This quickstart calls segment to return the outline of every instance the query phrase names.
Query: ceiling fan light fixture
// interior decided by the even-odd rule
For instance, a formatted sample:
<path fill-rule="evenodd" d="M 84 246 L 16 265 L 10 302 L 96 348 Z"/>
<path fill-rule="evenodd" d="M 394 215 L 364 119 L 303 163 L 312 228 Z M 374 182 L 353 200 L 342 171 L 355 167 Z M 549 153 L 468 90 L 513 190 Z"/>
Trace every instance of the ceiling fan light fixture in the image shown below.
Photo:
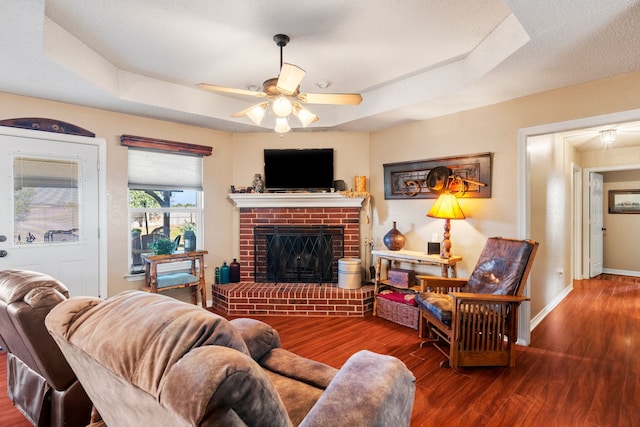
<path fill-rule="evenodd" d="M 276 118 L 276 123 L 274 129 L 275 132 L 283 134 L 288 132 L 292 129 L 291 128 L 286 117 L 280 117 Z"/>
<path fill-rule="evenodd" d="M 260 125 L 265 114 L 266 109 L 268 104 L 264 103 L 261 103 L 256 105 L 247 111 L 246 115 L 252 120 L 252 122 L 256 124 L 256 125 Z"/>
<path fill-rule="evenodd" d="M 280 96 L 273 101 L 272 105 L 272 109 L 275 115 L 281 118 L 284 118 L 288 116 L 292 113 L 292 104 L 290 100 L 284 96 Z"/>
<path fill-rule="evenodd" d="M 606 130 L 600 131 L 600 139 L 602 143 L 609 144 L 615 142 L 616 138 L 616 130 L 614 129 L 610 129 Z"/>
<path fill-rule="evenodd" d="M 305 128 L 312 123 L 318 120 L 318 116 L 306 109 L 302 106 L 299 103 L 294 104 L 293 113 L 298 119 L 301 123 L 304 128 Z"/>

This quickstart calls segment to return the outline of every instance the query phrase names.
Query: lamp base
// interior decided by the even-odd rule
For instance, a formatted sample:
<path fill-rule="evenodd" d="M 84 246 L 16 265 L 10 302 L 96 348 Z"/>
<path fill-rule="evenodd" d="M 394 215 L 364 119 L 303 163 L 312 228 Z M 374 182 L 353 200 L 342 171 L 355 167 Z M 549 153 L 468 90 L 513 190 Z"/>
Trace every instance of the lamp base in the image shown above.
<path fill-rule="evenodd" d="M 446 259 L 451 258 L 451 247 L 452 245 L 450 239 L 450 232 L 451 226 L 450 219 L 445 219 L 444 231 L 440 254 L 441 258 Z"/>

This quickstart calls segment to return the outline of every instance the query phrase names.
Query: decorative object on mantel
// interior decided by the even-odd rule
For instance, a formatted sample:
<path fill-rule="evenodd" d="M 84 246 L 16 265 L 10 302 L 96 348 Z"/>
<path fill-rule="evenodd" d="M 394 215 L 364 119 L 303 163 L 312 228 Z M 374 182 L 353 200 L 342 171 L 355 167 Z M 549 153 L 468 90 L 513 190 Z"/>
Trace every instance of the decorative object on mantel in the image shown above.
<path fill-rule="evenodd" d="M 263 193 L 264 191 L 264 182 L 262 178 L 261 174 L 256 174 L 254 175 L 253 186 L 253 190 L 257 193 Z"/>
<path fill-rule="evenodd" d="M 240 187 L 236 187 L 235 185 L 231 185 L 230 188 L 230 194 L 243 193 L 254 193 L 254 188 L 253 183 L 251 186 L 245 187 L 244 188 Z"/>
<path fill-rule="evenodd" d="M 355 176 L 354 179 L 354 187 L 356 192 L 365 192 L 367 191 L 366 186 L 367 188 L 367 180 L 366 176 Z"/>
<path fill-rule="evenodd" d="M 395 163 L 384 164 L 384 177 L 385 199 L 430 198 L 436 198 L 443 192 L 448 191 L 464 198 L 491 198 L 491 171 L 492 153 L 486 153 L 480 154 Z"/>
<path fill-rule="evenodd" d="M 455 195 L 448 193 L 442 193 L 437 200 L 431 209 L 427 214 L 429 217 L 445 219 L 443 240 L 440 253 L 441 257 L 445 259 L 451 258 L 451 251 L 450 230 L 451 228 L 450 219 L 465 219 L 465 216 L 459 205 Z"/>
<path fill-rule="evenodd" d="M 340 191 L 339 194 L 345 197 L 358 198 L 364 198 L 363 207 L 365 214 L 365 223 L 368 224 L 370 223 L 371 212 L 370 193 L 365 191 L 361 192 L 355 191 Z"/>
<path fill-rule="evenodd" d="M 388 249 L 393 251 L 397 251 L 402 249 L 406 242 L 406 238 L 396 227 L 396 220 L 393 223 L 393 228 L 388 232 L 386 234 L 383 239 L 383 242 Z"/>

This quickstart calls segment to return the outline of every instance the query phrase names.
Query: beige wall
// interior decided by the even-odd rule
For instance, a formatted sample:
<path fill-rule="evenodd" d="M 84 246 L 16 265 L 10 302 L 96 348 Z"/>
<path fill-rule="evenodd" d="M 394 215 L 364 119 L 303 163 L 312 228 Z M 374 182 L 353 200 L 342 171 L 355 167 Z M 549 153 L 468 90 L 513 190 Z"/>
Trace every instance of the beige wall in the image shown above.
<path fill-rule="evenodd" d="M 613 270 L 620 272 L 632 272 L 636 274 L 640 273 L 640 262 L 636 248 L 640 239 L 640 214 L 608 214 L 608 190 L 640 190 L 640 170 L 632 170 L 603 172 L 604 186 L 604 212 L 603 223 L 606 230 L 604 234 L 604 261 L 603 266 L 606 271 Z"/>
<path fill-rule="evenodd" d="M 536 266 L 542 265 L 546 267 L 536 269 L 536 282 L 545 284 L 531 288 L 531 312 L 536 314 L 543 310 L 548 303 L 547 296 L 557 296 L 571 281 L 571 271 L 572 229 L 572 192 L 571 185 L 572 163 L 577 161 L 578 153 L 558 135 L 543 135 L 530 138 L 528 142 L 530 205 L 531 209 L 530 224 L 531 235 L 541 242 L 535 260 Z"/>
<path fill-rule="evenodd" d="M 60 119 L 91 130 L 107 141 L 108 261 L 109 295 L 140 286 L 135 282 L 129 282 L 124 278 L 128 265 L 126 248 L 128 244 L 126 149 L 119 146 L 118 136 L 124 133 L 213 146 L 213 155 L 205 160 L 205 240 L 209 255 L 206 262 L 211 268 L 238 254 L 237 213 L 227 196 L 230 185 L 245 186 L 251 182 L 253 174 L 262 172 L 261 155 L 263 147 L 332 147 L 336 149 L 336 178 L 345 180 L 350 187 L 354 175 L 368 175 L 374 210 L 370 235 L 379 242 L 395 220 L 400 230 L 407 236 L 407 249 L 423 250 L 434 232 L 442 237 L 443 221 L 426 217 L 433 200 L 384 200 L 383 164 L 388 163 L 485 152 L 493 153 L 492 195 L 491 199 L 464 199 L 459 202 L 469 219 L 452 222 L 453 252 L 464 257 L 459 273 L 462 277 L 470 272 L 487 236 L 516 236 L 518 232 L 518 129 L 639 108 L 640 100 L 630 88 L 640 87 L 640 72 L 544 93 L 486 107 L 396 127 L 372 133 L 293 132 L 283 137 L 270 133 L 232 135 L 207 129 L 0 93 L 0 118 L 36 116 Z M 532 275 L 532 307 L 545 307 L 567 283 L 548 285 L 548 277 L 560 266 L 568 271 L 569 256 L 565 246 L 558 248 L 555 243 L 569 241 L 569 232 L 555 230 L 550 240 L 545 223 L 530 235 L 553 252 L 537 258 Z M 561 170 L 572 153 L 564 152 L 564 159 L 553 171 L 559 190 L 550 192 L 555 196 L 567 193 L 569 173 Z M 533 203 L 538 211 L 549 209 L 540 193 Z M 554 221 L 567 225 L 566 209 Z M 583 166 L 591 164 L 583 155 Z M 209 284 L 212 276 L 210 268 L 207 274 Z"/>
<path fill-rule="evenodd" d="M 576 86 L 543 93 L 456 114 L 409 124 L 372 133 L 370 161 L 371 185 L 374 208 L 373 237 L 381 238 L 392 226 L 392 221 L 397 221 L 398 228 L 407 235 L 407 249 L 422 250 L 434 231 L 442 237 L 442 221 L 424 216 L 434 202 L 429 200 L 384 201 L 382 163 L 417 160 L 485 152 L 493 152 L 492 199 L 461 199 L 460 204 L 468 219 L 452 223 L 453 252 L 465 258 L 460 266 L 459 276 L 470 272 L 487 237 L 494 236 L 518 236 L 518 129 L 531 127 L 640 108 L 640 99 L 632 88 L 640 87 L 640 73 L 632 73 Z M 554 279 L 551 285 L 546 282 L 562 267 L 566 273 L 570 271 L 570 227 L 562 230 L 558 227 L 551 241 L 546 230 L 547 224 L 543 224 L 540 231 L 531 232 L 530 237 L 548 247 L 536 261 L 531 275 L 532 317 L 559 295 L 558 289 L 570 285 L 570 275 Z M 553 171 L 559 190 L 552 190 L 554 197 L 567 191 L 570 186 L 570 172 L 559 167 Z M 538 215 L 550 208 L 544 194 L 536 194 L 537 201 L 531 201 L 537 210 L 530 215 Z M 568 224 L 566 205 L 562 210 L 564 217 L 555 217 L 556 224 Z M 560 249 L 551 246 L 558 241 L 565 242 Z M 573 154 L 561 151 L 565 157 L 561 165 Z"/>

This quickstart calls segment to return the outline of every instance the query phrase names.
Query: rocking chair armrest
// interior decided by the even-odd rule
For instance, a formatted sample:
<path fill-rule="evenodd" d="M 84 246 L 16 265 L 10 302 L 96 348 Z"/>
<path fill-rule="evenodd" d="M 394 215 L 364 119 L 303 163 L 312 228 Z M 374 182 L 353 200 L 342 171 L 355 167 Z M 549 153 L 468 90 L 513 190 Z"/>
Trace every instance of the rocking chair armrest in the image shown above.
<path fill-rule="evenodd" d="M 433 276 L 419 275 L 415 275 L 420 281 L 422 289 L 427 289 L 432 292 L 441 293 L 445 293 L 459 290 L 466 285 L 468 279 L 460 278 L 446 278 Z"/>
<path fill-rule="evenodd" d="M 455 300 L 472 300 L 476 301 L 502 303 L 500 302 L 513 303 L 519 303 L 530 300 L 530 297 L 507 295 L 486 294 L 480 293 L 455 292 L 448 292 L 453 298 Z"/>

